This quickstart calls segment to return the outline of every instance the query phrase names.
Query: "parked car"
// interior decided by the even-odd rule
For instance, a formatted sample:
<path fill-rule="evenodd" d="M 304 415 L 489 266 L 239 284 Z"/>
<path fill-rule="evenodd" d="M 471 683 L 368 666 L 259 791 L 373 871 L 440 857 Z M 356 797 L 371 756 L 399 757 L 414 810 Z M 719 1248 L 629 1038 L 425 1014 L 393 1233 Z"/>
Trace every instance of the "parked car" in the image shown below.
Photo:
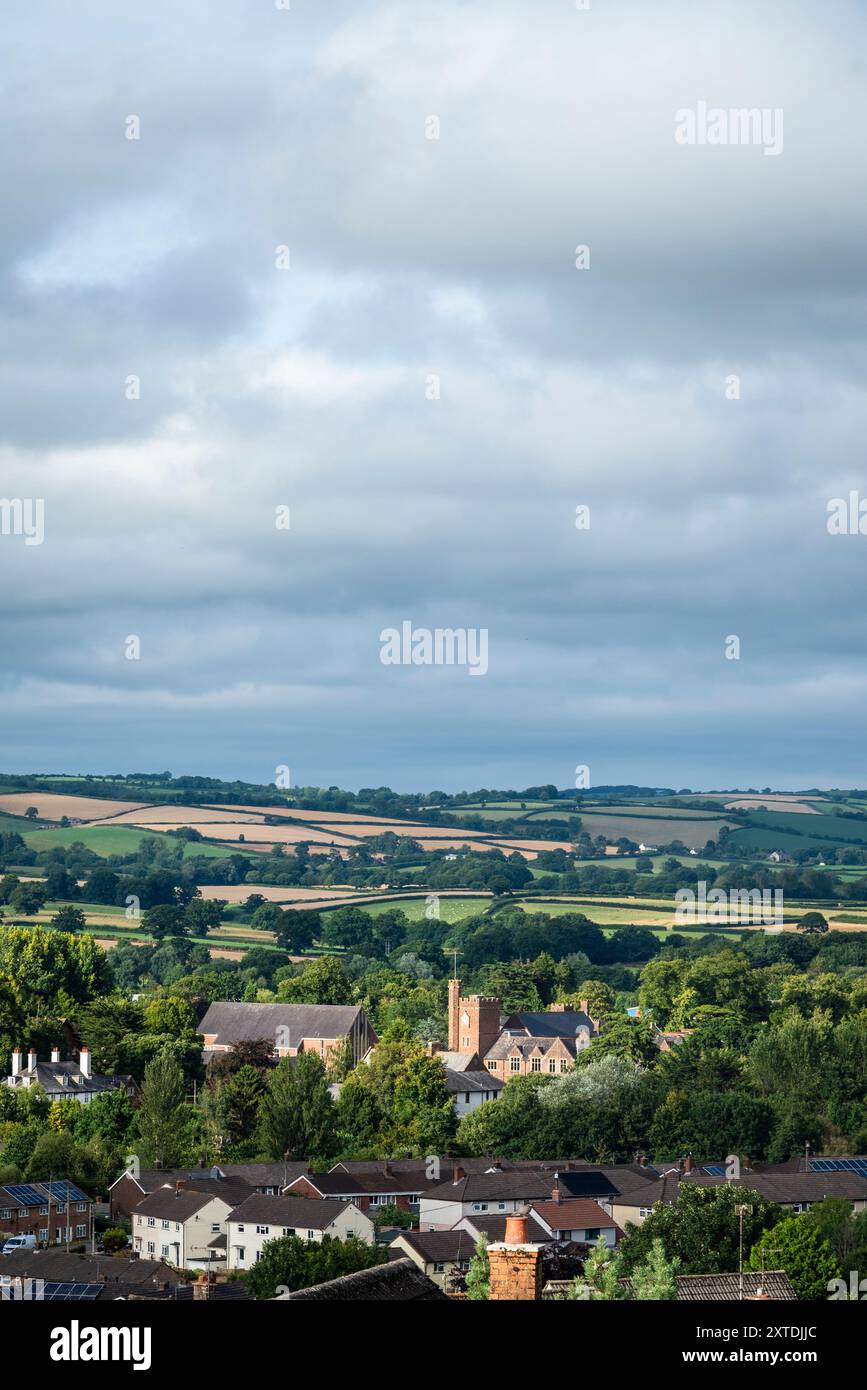
<path fill-rule="evenodd" d="M 25 1250 L 35 1250 L 37 1245 L 37 1239 L 35 1235 L 29 1234 L 14 1236 L 7 1240 L 2 1250 L 2 1255 L 10 1255 L 18 1251 Z"/>

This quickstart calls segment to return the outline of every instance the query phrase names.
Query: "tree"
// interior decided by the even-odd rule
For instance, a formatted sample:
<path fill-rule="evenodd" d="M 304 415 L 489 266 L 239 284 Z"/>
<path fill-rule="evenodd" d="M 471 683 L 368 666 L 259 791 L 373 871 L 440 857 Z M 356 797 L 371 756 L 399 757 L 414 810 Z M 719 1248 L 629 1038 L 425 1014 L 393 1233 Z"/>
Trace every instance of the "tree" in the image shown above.
<path fill-rule="evenodd" d="M 56 930 L 73 933 L 84 931 L 87 925 L 85 914 L 81 909 L 73 906 L 68 905 L 59 909 L 51 919 L 51 926 Z"/>
<path fill-rule="evenodd" d="M 811 934 L 826 933 L 829 929 L 829 923 L 822 913 L 817 911 L 810 911 L 803 915 L 797 922 L 797 929 L 806 933 Z"/>
<path fill-rule="evenodd" d="M 245 1065 L 223 1083 L 219 1090 L 218 1108 L 224 1141 L 229 1148 L 243 1156 L 252 1156 L 256 1151 L 255 1137 L 265 1085 L 261 1075 L 253 1066 Z"/>
<path fill-rule="evenodd" d="M 828 1284 L 839 1277 L 841 1273 L 839 1262 L 817 1224 L 806 1214 L 785 1219 L 763 1234 L 750 1251 L 749 1266 L 753 1271 L 783 1270 L 788 1276 L 799 1300 L 825 1300 L 828 1296 Z"/>
<path fill-rule="evenodd" d="M 162 1051 L 145 1066 L 140 1105 L 137 1114 L 137 1126 L 147 1160 L 170 1168 L 180 1162 L 183 1152 L 183 1134 L 186 1118 L 183 1074 L 179 1065 L 168 1053 Z"/>
<path fill-rule="evenodd" d="M 38 819 L 38 808 L 35 806 L 29 806 L 25 811 L 25 816 L 27 819 L 32 821 Z"/>
<path fill-rule="evenodd" d="M 257 1299 L 273 1299 L 279 1290 L 293 1291 L 329 1281 L 344 1275 L 386 1263 L 388 1259 L 387 1247 L 365 1244 L 354 1235 L 343 1241 L 325 1235 L 321 1242 L 308 1243 L 294 1235 L 265 1242 L 259 1261 L 243 1276 L 247 1289 Z"/>
<path fill-rule="evenodd" d="M 283 1058 L 270 1074 L 262 1101 L 259 1133 L 262 1146 L 272 1159 L 278 1159 L 284 1156 L 326 1158 L 332 1153 L 334 1145 L 334 1103 L 328 1087 L 325 1065 L 315 1053 L 302 1052 L 295 1059 Z"/>
<path fill-rule="evenodd" d="M 487 1235 L 483 1232 L 479 1236 L 466 1278 L 466 1295 L 469 1300 L 481 1301 L 490 1299 L 490 1263 L 487 1251 L 488 1241 Z"/>
<path fill-rule="evenodd" d="M 222 919 L 222 912 L 226 905 L 226 900 L 195 898 L 189 902 L 184 910 L 182 920 L 183 930 L 190 935 L 196 937 L 207 937 L 209 929 L 219 927 Z"/>
<path fill-rule="evenodd" d="M 278 986 L 277 995 L 279 1001 L 323 1004 L 347 1004 L 352 1002 L 352 983 L 336 956 L 321 956 L 307 964 L 298 976 L 282 979 Z"/>
<path fill-rule="evenodd" d="M 629 1225 L 620 1247 L 627 1275 L 649 1259 L 655 1239 L 660 1239 L 667 1259 L 679 1259 L 684 1274 L 721 1273 L 737 1270 L 739 1262 L 741 1218 L 735 1208 L 741 1206 L 750 1208 L 743 1216 L 743 1249 L 747 1252 L 780 1217 L 780 1209 L 764 1200 L 758 1193 L 732 1182 L 720 1187 L 706 1187 L 682 1181 L 676 1203 L 671 1205 L 657 1204 L 641 1226 Z"/>
<path fill-rule="evenodd" d="M 321 920 L 318 912 L 301 909 L 285 911 L 278 909 L 279 916 L 271 929 L 275 931 L 277 943 L 292 955 L 299 955 L 308 950 L 321 935 Z M 253 919 L 254 926 L 264 908 L 260 908 Z"/>
<path fill-rule="evenodd" d="M 669 1301 L 676 1300 L 678 1296 L 678 1289 L 676 1277 L 681 1262 L 676 1258 L 668 1260 L 662 1241 L 657 1238 L 652 1241 L 650 1252 L 645 1262 L 634 1269 L 632 1276 L 632 1295 L 635 1300 Z"/>
<path fill-rule="evenodd" d="M 156 939 L 161 940 L 169 936 L 182 935 L 184 930 L 183 923 L 183 911 L 176 905 L 164 903 L 159 903 L 149 908 L 144 914 L 142 924 L 143 930 Z"/>

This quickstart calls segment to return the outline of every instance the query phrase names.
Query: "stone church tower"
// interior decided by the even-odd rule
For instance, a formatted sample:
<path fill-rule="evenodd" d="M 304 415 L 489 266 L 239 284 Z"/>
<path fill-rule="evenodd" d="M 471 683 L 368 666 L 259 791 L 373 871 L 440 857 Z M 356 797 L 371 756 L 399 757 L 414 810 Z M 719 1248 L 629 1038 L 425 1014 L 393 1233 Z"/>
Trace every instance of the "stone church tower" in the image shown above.
<path fill-rule="evenodd" d="M 449 980 L 449 1028 L 448 1047 L 450 1052 L 477 1053 L 482 1060 L 501 1034 L 501 1002 L 499 998 L 479 996 L 464 997 L 460 996 L 460 979 Z"/>

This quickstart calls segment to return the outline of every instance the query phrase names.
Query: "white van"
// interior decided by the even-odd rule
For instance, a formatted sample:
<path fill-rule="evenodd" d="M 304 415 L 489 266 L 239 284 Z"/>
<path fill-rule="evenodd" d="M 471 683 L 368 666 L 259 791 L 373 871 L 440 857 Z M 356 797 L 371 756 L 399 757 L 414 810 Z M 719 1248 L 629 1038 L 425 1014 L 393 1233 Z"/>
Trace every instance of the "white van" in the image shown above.
<path fill-rule="evenodd" d="M 2 1254 L 6 1255 L 10 1255 L 18 1251 L 27 1250 L 35 1250 L 37 1243 L 37 1239 L 35 1235 L 31 1234 L 14 1236 L 7 1240 L 2 1249 Z"/>

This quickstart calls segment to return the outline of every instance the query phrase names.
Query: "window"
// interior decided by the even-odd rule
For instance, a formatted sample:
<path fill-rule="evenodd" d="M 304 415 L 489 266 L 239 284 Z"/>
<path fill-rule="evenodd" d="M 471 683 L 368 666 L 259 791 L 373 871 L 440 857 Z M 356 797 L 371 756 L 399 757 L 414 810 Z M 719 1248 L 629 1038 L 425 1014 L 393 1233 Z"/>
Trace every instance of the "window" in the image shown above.
<path fill-rule="evenodd" d="M 567 1071 L 569 1063 L 566 1059 L 561 1059 L 559 1064 L 560 1072 L 564 1073 Z"/>
<path fill-rule="evenodd" d="M 492 1071 L 495 1071 L 497 1066 L 497 1061 L 488 1061 L 486 1064 L 487 1068 Z"/>
<path fill-rule="evenodd" d="M 11 1209 L 7 1208 L 0 1211 L 0 1218 L 5 1219 L 11 1219 L 12 1213 Z"/>
<path fill-rule="evenodd" d="M 161 1244 L 161 1257 L 166 1258 L 169 1254 L 169 1244 Z"/>
<path fill-rule="evenodd" d="M 246 1257 L 246 1252 L 245 1247 L 237 1247 L 237 1255 L 239 1263 L 243 1263 Z"/>
<path fill-rule="evenodd" d="M 520 1057 L 513 1057 L 510 1058 L 510 1072 L 518 1072 L 520 1069 Z"/>
<path fill-rule="evenodd" d="M 243 1233 L 245 1231 L 245 1227 L 244 1223 L 239 1223 L 237 1228 L 239 1233 Z"/>
<path fill-rule="evenodd" d="M 556 1062 L 554 1059 L 550 1059 L 548 1063 L 548 1069 L 549 1073 L 556 1073 Z"/>
<path fill-rule="evenodd" d="M 541 1072 L 541 1058 L 536 1057 L 531 1060 L 531 1072 Z"/>
<path fill-rule="evenodd" d="M 213 1234 L 219 1234 L 221 1229 L 220 1222 L 211 1222 L 211 1230 Z"/>
<path fill-rule="evenodd" d="M 585 1232 L 585 1236 L 584 1238 L 586 1242 L 594 1242 L 598 1240 L 601 1234 L 601 1228 L 588 1228 Z"/>
<path fill-rule="evenodd" d="M 471 1093 L 468 1092 L 464 1093 L 465 1104 L 469 1105 L 470 1101 L 470 1094 Z"/>
<path fill-rule="evenodd" d="M 75 1230 L 76 1237 L 86 1237 L 87 1233 L 87 1224 L 77 1224 Z"/>
<path fill-rule="evenodd" d="M 147 1253 L 151 1254 L 155 1253 L 155 1243 L 150 1240 L 147 1244 Z"/>
<path fill-rule="evenodd" d="M 506 1210 L 506 1203 L 504 1202 L 499 1202 L 498 1205 L 498 1209 L 502 1211 Z"/>
<path fill-rule="evenodd" d="M 86 1212 L 87 1208 L 87 1202 L 78 1202 L 75 1209 L 79 1212 Z"/>
<path fill-rule="evenodd" d="M 308 1241 L 314 1241 L 316 1234 L 315 1230 L 309 1229 L 307 1231 L 307 1237 Z"/>
<path fill-rule="evenodd" d="M 40 1241 L 47 1242 L 49 1235 L 49 1231 L 47 1227 L 45 1228 L 40 1228 L 39 1235 Z"/>
<path fill-rule="evenodd" d="M 39 1207 L 39 1215 L 49 1215 L 49 1205 L 44 1205 Z"/>
<path fill-rule="evenodd" d="M 170 1230 L 170 1224 L 169 1220 L 165 1219 L 162 1222 L 162 1229 L 166 1230 Z"/>
<path fill-rule="evenodd" d="M 147 1217 L 147 1223 L 148 1227 L 155 1227 L 155 1217 Z"/>
<path fill-rule="evenodd" d="M 473 1211 L 488 1211 L 488 1202 L 474 1202 L 473 1205 Z"/>
<path fill-rule="evenodd" d="M 649 1217 L 653 1208 L 647 1207 L 639 1207 L 639 1216 L 643 1218 Z"/>
<path fill-rule="evenodd" d="M 262 1235 L 266 1235 L 270 1234 L 270 1225 L 256 1225 L 256 1233 Z"/>

